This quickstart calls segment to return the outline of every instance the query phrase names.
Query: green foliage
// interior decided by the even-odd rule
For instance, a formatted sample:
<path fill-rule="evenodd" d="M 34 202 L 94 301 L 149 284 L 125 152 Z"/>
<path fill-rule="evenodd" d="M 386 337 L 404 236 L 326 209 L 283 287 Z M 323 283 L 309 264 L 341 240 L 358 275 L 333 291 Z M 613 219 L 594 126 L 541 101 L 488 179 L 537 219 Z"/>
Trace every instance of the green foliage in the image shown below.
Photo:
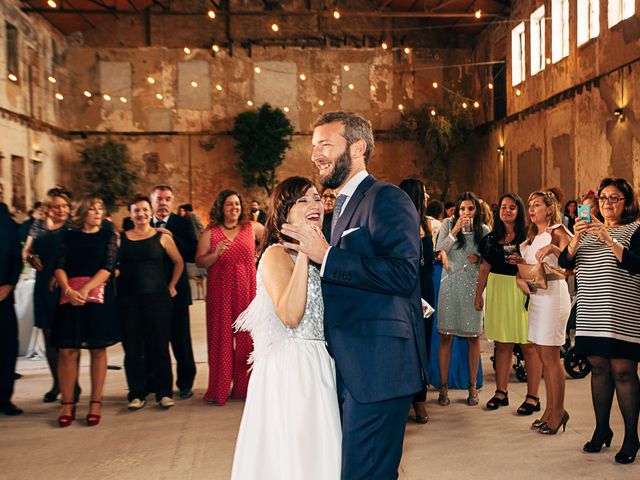
<path fill-rule="evenodd" d="M 260 186 L 269 196 L 274 186 L 276 177 L 275 172 L 277 168 L 283 161 L 286 150 L 290 148 L 291 138 L 294 131 L 293 126 L 283 112 L 278 108 L 273 108 L 266 103 L 257 109 L 241 113 L 235 117 L 232 135 L 237 143 L 235 149 L 240 158 L 238 166 L 242 176 L 244 185 L 248 187 Z"/>
<path fill-rule="evenodd" d="M 430 158 L 429 173 L 437 172 L 442 176 L 443 184 L 442 198 L 446 198 L 451 179 L 452 157 L 458 147 L 465 143 L 473 130 L 473 121 L 471 109 L 462 107 L 463 97 L 455 92 L 446 92 L 444 106 L 436 111 L 436 115 L 432 115 L 432 107 L 426 106 L 402 114 L 401 120 L 394 132 L 402 139 L 416 141 Z"/>
<path fill-rule="evenodd" d="M 86 194 L 99 197 L 103 200 L 108 211 L 112 211 L 117 207 L 125 204 L 128 199 L 135 193 L 134 188 L 139 178 L 133 168 L 132 161 L 127 146 L 107 138 L 106 142 L 90 146 L 81 152 L 81 163 L 84 168 L 84 181 Z"/>

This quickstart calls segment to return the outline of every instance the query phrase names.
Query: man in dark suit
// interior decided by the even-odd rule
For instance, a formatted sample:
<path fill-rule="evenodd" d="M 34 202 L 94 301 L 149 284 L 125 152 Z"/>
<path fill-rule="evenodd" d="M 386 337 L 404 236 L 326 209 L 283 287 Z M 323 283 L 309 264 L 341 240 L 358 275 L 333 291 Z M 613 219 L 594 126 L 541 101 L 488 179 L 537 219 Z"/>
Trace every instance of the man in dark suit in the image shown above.
<path fill-rule="evenodd" d="M 413 394 L 421 389 L 425 381 L 426 357 L 418 272 L 420 253 L 419 223 L 415 208 L 406 194 L 394 186 L 377 180 L 366 172 L 366 166 L 373 152 L 374 142 L 370 123 L 358 115 L 347 112 L 326 113 L 316 124 L 314 131 L 312 160 L 318 168 L 322 185 L 337 190 L 338 195 L 333 214 L 330 246 L 319 231 L 307 225 L 296 227 L 285 225 L 281 231 L 300 243 L 284 245 L 308 255 L 311 260 L 321 265 L 322 286 L 325 311 L 325 335 L 329 350 L 336 363 L 338 395 L 343 425 L 342 459 L 342 480 L 396 478 L 401 457 L 406 419 Z"/>
<path fill-rule="evenodd" d="M 252 200 L 250 204 L 250 209 L 249 220 L 257 222 L 265 226 L 267 216 L 265 212 L 260 209 L 260 203 L 256 200 Z"/>
<path fill-rule="evenodd" d="M 6 204 L 0 202 L 0 411 L 10 416 L 20 415 L 24 412 L 11 402 L 14 387 L 16 359 L 18 351 L 18 337 L 17 320 L 14 307 L 14 298 L 13 291 L 18 280 L 22 266 L 19 237 L 19 227 L 11 218 Z"/>
<path fill-rule="evenodd" d="M 172 300 L 171 346 L 177 363 L 177 377 L 176 384 L 179 390 L 180 399 L 190 398 L 193 394 L 192 389 L 196 371 L 190 332 L 190 326 L 189 307 L 192 302 L 191 293 L 187 273 L 185 268 L 176 287 L 177 294 Z M 153 214 L 152 225 L 157 228 L 163 228 L 171 234 L 185 263 L 194 261 L 197 244 L 197 238 L 190 219 L 172 213 L 174 197 L 171 186 L 162 184 L 154 186 L 151 195 Z M 169 281 L 173 270 L 173 263 L 169 257 L 165 255 L 165 273 Z"/>

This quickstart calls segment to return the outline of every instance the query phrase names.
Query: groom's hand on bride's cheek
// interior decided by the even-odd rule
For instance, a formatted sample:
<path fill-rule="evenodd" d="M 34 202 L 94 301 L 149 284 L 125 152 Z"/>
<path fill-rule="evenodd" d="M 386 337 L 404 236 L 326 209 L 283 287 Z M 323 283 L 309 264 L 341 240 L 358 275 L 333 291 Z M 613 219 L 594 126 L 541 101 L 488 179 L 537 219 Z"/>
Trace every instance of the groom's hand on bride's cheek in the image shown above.
<path fill-rule="evenodd" d="M 318 229 L 314 229 L 312 226 L 305 224 L 300 225 L 284 224 L 282 227 L 282 233 L 298 241 L 298 244 L 284 242 L 285 247 L 304 253 L 314 262 L 320 264 L 323 260 L 326 252 L 329 246 L 324 237 Z"/>

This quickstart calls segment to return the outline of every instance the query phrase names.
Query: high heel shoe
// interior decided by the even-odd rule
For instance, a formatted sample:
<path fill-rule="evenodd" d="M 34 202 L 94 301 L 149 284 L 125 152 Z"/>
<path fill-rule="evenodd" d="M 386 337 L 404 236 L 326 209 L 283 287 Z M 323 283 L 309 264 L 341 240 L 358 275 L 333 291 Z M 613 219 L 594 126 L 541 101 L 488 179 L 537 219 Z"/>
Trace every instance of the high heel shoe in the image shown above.
<path fill-rule="evenodd" d="M 70 426 L 73 420 L 74 421 L 75 420 L 76 412 L 76 407 L 74 402 L 62 402 L 62 405 L 73 405 L 71 413 L 71 415 L 60 415 L 58 418 L 58 423 L 59 427 L 64 428 Z"/>
<path fill-rule="evenodd" d="M 471 384 L 471 382 L 468 387 L 469 394 L 467 398 L 467 404 L 470 406 L 475 406 L 479 404 L 479 398 L 476 387 L 475 383 Z M 471 395 L 471 390 L 475 388 L 476 392 L 475 395 Z"/>
<path fill-rule="evenodd" d="M 416 423 L 421 424 L 425 424 L 429 421 L 429 416 L 426 410 L 425 402 L 413 402 L 413 406 L 415 414 L 415 418 L 414 419 Z"/>
<path fill-rule="evenodd" d="M 101 419 L 101 415 L 99 414 L 93 414 L 89 413 L 86 417 L 87 425 L 90 426 L 95 426 L 99 424 Z M 90 404 L 100 404 L 103 402 L 96 400 L 92 400 L 91 399 Z"/>
<path fill-rule="evenodd" d="M 448 385 L 447 383 L 443 383 L 440 388 L 440 392 L 438 398 L 438 403 L 442 406 L 447 406 L 451 404 L 450 400 L 448 396 Z M 445 392 L 447 393 L 443 393 L 443 390 L 447 391 Z"/>
<path fill-rule="evenodd" d="M 536 419 L 531 425 L 530 429 L 533 430 L 539 430 L 539 429 L 544 427 L 547 425 L 546 421 L 540 419 Z"/>
<path fill-rule="evenodd" d="M 486 403 L 486 408 L 489 410 L 495 410 L 502 406 L 509 406 L 508 392 L 503 390 L 497 389 L 494 396 Z M 497 394 L 502 394 L 503 396 L 502 398 L 498 397 Z"/>
<path fill-rule="evenodd" d="M 624 445 L 623 448 L 617 453 L 614 458 L 616 463 L 623 464 L 629 464 L 634 462 L 639 448 L 638 446 L 635 447 L 635 451 L 632 453 L 628 453 L 624 451 Z"/>
<path fill-rule="evenodd" d="M 568 412 L 565 411 L 559 425 L 555 428 L 553 428 L 547 424 L 543 427 L 538 430 L 538 433 L 549 435 L 556 435 L 559 430 L 562 426 L 563 433 L 565 431 L 567 422 L 570 418 Z"/>
<path fill-rule="evenodd" d="M 583 451 L 587 453 L 596 453 L 600 452 L 603 446 L 610 447 L 612 440 L 613 434 L 612 430 L 608 429 L 610 430 L 604 438 L 599 440 L 595 440 L 595 434 L 590 441 L 586 442 L 583 447 Z"/>

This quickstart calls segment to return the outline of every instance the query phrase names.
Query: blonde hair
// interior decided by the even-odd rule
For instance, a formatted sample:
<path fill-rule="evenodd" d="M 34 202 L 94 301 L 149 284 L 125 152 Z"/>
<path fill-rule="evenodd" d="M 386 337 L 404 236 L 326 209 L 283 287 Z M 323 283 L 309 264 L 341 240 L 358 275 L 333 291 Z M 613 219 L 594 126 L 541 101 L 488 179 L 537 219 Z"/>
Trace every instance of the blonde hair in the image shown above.
<path fill-rule="evenodd" d="M 558 205 L 557 198 L 553 192 L 547 191 L 535 191 L 528 196 L 527 205 L 536 197 L 540 197 L 545 205 L 552 208 L 551 214 L 548 217 L 548 224 L 549 226 L 562 223 L 562 214 Z M 537 225 L 528 218 L 527 239 L 528 243 L 531 244 L 535 236 L 539 234 Z"/>
<path fill-rule="evenodd" d="M 86 197 L 79 202 L 73 215 L 72 220 L 73 225 L 78 228 L 82 228 L 86 219 L 87 215 L 92 207 L 96 206 L 100 206 L 104 213 L 105 209 L 106 211 L 104 201 L 98 197 Z"/>
<path fill-rule="evenodd" d="M 494 225 L 494 218 L 492 210 L 490 206 L 485 200 L 479 199 L 480 207 L 481 205 L 482 222 L 487 226 L 488 226 L 491 231 L 493 231 Z"/>

